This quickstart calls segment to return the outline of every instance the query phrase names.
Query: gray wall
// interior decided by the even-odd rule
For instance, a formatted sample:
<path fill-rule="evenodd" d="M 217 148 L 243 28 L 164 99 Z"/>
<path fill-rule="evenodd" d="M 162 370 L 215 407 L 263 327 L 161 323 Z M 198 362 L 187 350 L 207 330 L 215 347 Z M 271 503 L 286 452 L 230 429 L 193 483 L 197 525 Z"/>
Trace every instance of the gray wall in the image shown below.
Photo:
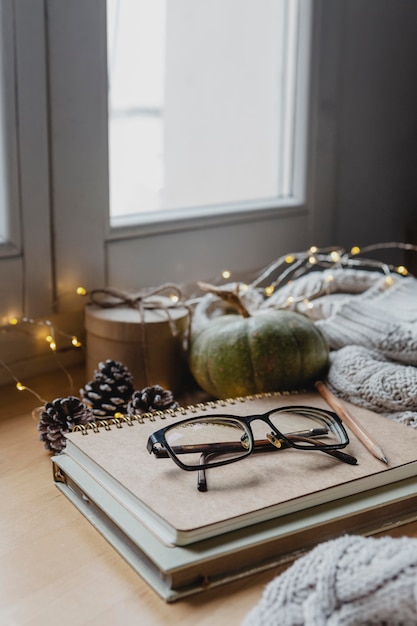
<path fill-rule="evenodd" d="M 323 242 L 329 244 L 337 243 L 346 247 L 356 244 L 362 245 L 384 241 L 404 241 L 414 236 L 417 244 L 417 178 L 416 174 L 417 148 L 417 2 L 413 0 L 343 0 L 338 4 L 339 14 L 338 32 L 339 42 L 338 72 L 332 64 L 333 80 L 340 82 L 335 88 L 337 92 L 337 103 L 334 142 L 334 177 L 333 198 L 334 202 L 333 241 Z M 334 0 L 324 0 L 322 20 L 335 9 Z M 326 69 L 331 63 L 323 47 L 320 59 Z"/>

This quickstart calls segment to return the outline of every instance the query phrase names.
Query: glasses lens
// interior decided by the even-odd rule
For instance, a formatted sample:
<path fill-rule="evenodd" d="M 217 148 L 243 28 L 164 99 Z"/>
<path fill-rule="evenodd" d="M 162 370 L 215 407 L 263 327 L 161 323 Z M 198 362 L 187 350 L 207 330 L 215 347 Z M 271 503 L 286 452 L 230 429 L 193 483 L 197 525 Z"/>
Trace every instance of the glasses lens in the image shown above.
<path fill-rule="evenodd" d="M 245 426 L 232 417 L 208 416 L 207 417 L 190 419 L 168 429 L 165 434 L 165 439 L 173 454 L 177 456 L 181 462 L 191 468 L 196 468 L 238 459 L 250 453 L 252 448 L 250 436 Z"/>
<path fill-rule="evenodd" d="M 270 420 L 277 429 L 280 432 L 293 442 L 296 447 L 301 448 L 323 447 L 323 444 L 327 446 L 333 446 L 346 445 L 347 442 L 346 435 L 338 423 L 328 414 L 324 412 L 310 408 L 304 413 L 302 408 L 298 407 L 293 409 L 288 409 L 283 412 L 272 413 L 269 417 Z"/>

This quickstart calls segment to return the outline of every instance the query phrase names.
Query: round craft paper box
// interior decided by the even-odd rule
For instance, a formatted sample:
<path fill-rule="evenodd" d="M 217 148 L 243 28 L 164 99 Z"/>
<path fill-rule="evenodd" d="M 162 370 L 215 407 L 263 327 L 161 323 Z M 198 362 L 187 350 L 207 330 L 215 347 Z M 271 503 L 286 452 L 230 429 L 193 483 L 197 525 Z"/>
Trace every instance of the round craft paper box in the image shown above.
<path fill-rule="evenodd" d="M 187 330 L 189 311 L 183 307 L 169 307 L 170 323 L 167 312 L 162 306 L 172 304 L 168 298 L 159 295 L 157 300 L 161 302 L 161 308 L 151 309 L 144 309 L 142 314 L 135 308 L 124 306 L 105 308 L 95 305 L 88 305 L 85 309 L 85 320 L 87 351 L 87 376 L 92 379 L 99 363 L 108 359 L 122 362 L 129 370 L 134 378 L 134 386 L 137 391 L 149 385 L 159 385 L 174 392 L 180 389 L 185 368 L 185 360 L 183 342 Z"/>

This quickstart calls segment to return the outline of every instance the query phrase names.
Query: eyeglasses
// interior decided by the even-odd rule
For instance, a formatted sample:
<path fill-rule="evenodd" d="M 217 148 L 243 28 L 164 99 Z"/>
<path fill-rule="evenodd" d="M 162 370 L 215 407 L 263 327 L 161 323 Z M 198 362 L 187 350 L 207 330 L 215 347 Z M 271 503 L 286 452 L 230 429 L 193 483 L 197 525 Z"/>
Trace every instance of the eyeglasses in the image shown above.
<path fill-rule="evenodd" d="M 357 464 L 356 458 L 340 450 L 349 444 L 348 435 L 339 417 L 333 412 L 314 407 L 300 406 L 288 406 L 273 409 L 261 415 L 239 416 L 224 414 L 213 414 L 185 419 L 158 430 L 149 437 L 147 444 L 147 450 L 158 458 L 171 458 L 181 469 L 189 471 L 198 471 L 197 487 L 201 491 L 208 491 L 205 470 L 239 461 L 254 453 L 271 452 L 288 448 L 307 451 L 320 451 L 348 464 Z"/>

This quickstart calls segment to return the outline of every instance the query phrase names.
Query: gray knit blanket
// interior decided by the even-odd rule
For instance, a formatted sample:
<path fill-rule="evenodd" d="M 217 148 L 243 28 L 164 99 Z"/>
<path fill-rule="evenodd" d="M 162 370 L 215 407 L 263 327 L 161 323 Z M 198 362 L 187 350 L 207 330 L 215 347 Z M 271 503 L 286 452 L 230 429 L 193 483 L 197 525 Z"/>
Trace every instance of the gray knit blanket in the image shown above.
<path fill-rule="evenodd" d="M 395 626 L 417 626 L 417 539 L 384 537 L 380 538 L 369 538 L 348 535 L 319 545 L 306 555 L 300 558 L 287 570 L 268 584 L 259 603 L 248 613 L 241 626 L 357 626 L 362 625 Z"/>
<path fill-rule="evenodd" d="M 417 428 L 417 280 L 413 277 L 396 276 L 391 280 L 377 272 L 350 270 L 327 271 L 312 272 L 277 291 L 271 299 L 265 302 L 264 306 L 282 306 L 290 294 L 296 302 L 296 310 L 310 317 L 320 329 L 326 338 L 331 349 L 331 361 L 327 382 L 337 396 L 354 404 L 370 409 Z"/>

